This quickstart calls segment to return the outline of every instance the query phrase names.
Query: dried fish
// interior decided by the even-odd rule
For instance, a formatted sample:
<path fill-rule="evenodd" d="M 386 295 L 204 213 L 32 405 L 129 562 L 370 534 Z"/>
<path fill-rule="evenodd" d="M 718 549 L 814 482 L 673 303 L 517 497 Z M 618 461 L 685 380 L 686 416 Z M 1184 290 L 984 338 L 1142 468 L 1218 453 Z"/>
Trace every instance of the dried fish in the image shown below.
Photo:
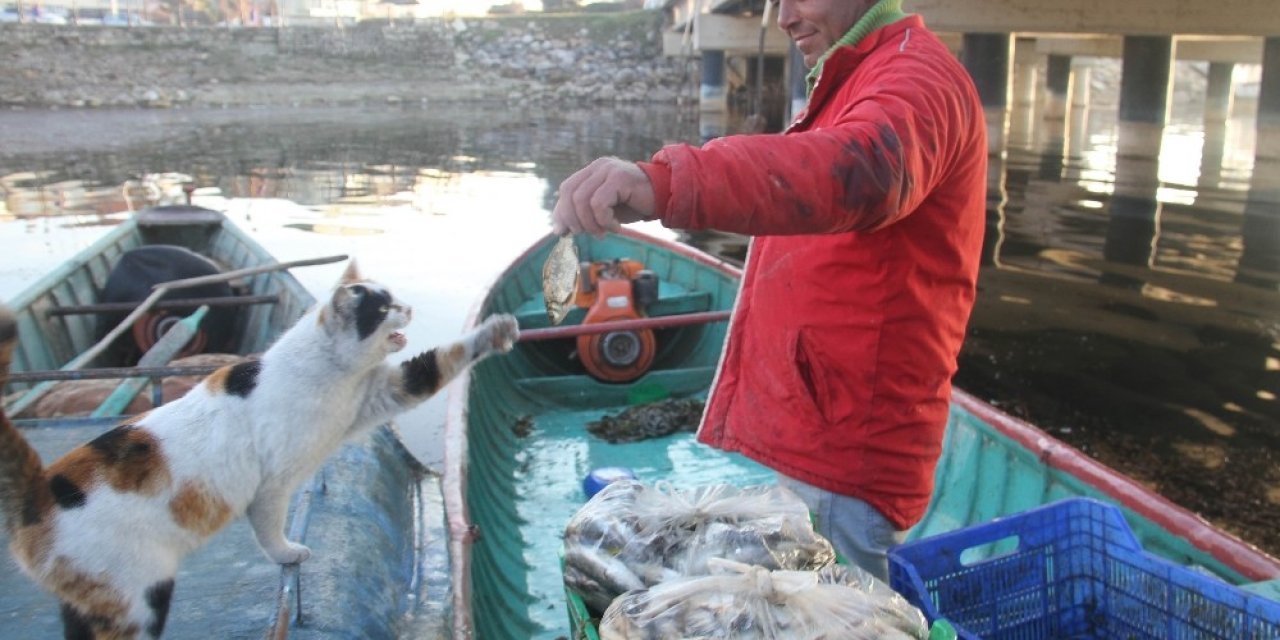
<path fill-rule="evenodd" d="M 612 594 L 620 593 L 635 589 L 641 589 L 646 586 L 624 562 L 608 554 L 577 547 L 569 547 L 564 552 L 564 575 L 566 583 L 584 595 L 584 601 L 590 606 L 602 610 L 608 606 L 612 599 Z"/>
<path fill-rule="evenodd" d="M 542 280 L 544 297 L 549 321 L 554 325 L 561 323 L 572 308 L 579 274 L 579 261 L 576 245 L 571 235 L 561 237 L 552 249 L 548 258 L 543 267 Z"/>

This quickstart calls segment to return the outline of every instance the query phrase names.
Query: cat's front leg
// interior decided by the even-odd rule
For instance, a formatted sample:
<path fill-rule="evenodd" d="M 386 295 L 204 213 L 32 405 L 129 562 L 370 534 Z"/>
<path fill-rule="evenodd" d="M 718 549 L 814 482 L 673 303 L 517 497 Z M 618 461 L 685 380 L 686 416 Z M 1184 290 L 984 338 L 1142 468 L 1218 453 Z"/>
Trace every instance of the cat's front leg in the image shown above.
<path fill-rule="evenodd" d="M 518 322 L 513 315 L 500 314 L 489 317 L 473 331 L 454 343 L 437 347 L 401 363 L 401 378 L 404 395 L 418 402 L 432 395 L 455 378 L 471 364 L 493 353 L 503 353 L 511 350 L 519 336 Z"/>
<path fill-rule="evenodd" d="M 271 560 L 281 564 L 291 564 L 303 562 L 311 556 L 311 550 L 304 545 L 288 541 L 284 534 L 284 528 L 287 512 L 288 501 L 291 491 L 280 488 L 267 488 L 263 487 L 248 506 L 246 513 L 254 531 L 257 542 Z"/>

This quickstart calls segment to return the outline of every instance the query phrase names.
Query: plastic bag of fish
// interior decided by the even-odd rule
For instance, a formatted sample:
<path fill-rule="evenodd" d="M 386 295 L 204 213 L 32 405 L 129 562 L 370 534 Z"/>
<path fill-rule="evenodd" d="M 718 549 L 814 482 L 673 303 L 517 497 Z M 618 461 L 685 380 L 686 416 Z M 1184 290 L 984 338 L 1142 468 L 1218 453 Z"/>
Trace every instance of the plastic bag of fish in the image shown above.
<path fill-rule="evenodd" d="M 930 633 L 924 615 L 880 581 L 858 568 L 834 565 L 814 571 L 774 571 L 722 560 L 710 560 L 710 575 L 673 580 L 645 589 L 630 591 L 616 599 L 606 611 L 599 626 L 600 640 L 636 640 L 733 638 L 737 640 L 925 640 Z"/>
<path fill-rule="evenodd" d="M 566 585 L 575 591 L 594 614 L 601 614 L 618 595 L 673 579 L 706 574 L 709 559 L 720 558 L 771 569 L 812 570 L 832 564 L 836 556 L 830 543 L 813 529 L 806 504 L 795 494 L 780 486 L 737 487 L 725 484 L 678 490 L 663 482 L 650 486 L 637 481 L 624 480 L 609 484 L 585 504 L 567 524 L 564 541 L 564 577 Z"/>

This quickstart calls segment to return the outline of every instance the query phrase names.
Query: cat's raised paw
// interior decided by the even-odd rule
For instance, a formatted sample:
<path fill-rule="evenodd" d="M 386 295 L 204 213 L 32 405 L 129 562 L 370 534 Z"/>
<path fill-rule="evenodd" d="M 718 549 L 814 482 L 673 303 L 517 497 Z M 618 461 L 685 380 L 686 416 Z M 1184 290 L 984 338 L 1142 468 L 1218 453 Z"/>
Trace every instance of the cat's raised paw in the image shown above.
<path fill-rule="evenodd" d="M 311 554 L 311 550 L 307 546 L 300 544 L 288 542 L 285 547 L 274 549 L 268 552 L 272 560 L 280 564 L 293 564 L 300 563 L 308 559 Z"/>
<path fill-rule="evenodd" d="M 519 335 L 518 322 L 514 316 L 507 314 L 499 314 L 488 318 L 485 322 L 485 329 L 489 332 L 492 350 L 502 353 L 509 352 L 513 347 Z"/>

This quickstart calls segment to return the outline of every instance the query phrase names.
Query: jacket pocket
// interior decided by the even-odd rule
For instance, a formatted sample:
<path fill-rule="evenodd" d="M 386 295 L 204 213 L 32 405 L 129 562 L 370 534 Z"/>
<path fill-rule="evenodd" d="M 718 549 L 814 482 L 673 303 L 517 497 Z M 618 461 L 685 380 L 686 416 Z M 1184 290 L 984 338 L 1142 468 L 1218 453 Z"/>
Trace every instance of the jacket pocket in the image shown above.
<path fill-rule="evenodd" d="M 838 326 L 806 326 L 794 330 L 789 341 L 790 366 L 798 394 L 807 398 L 812 406 L 827 424 L 862 421 L 870 414 L 875 380 L 880 333 L 878 327 Z"/>

